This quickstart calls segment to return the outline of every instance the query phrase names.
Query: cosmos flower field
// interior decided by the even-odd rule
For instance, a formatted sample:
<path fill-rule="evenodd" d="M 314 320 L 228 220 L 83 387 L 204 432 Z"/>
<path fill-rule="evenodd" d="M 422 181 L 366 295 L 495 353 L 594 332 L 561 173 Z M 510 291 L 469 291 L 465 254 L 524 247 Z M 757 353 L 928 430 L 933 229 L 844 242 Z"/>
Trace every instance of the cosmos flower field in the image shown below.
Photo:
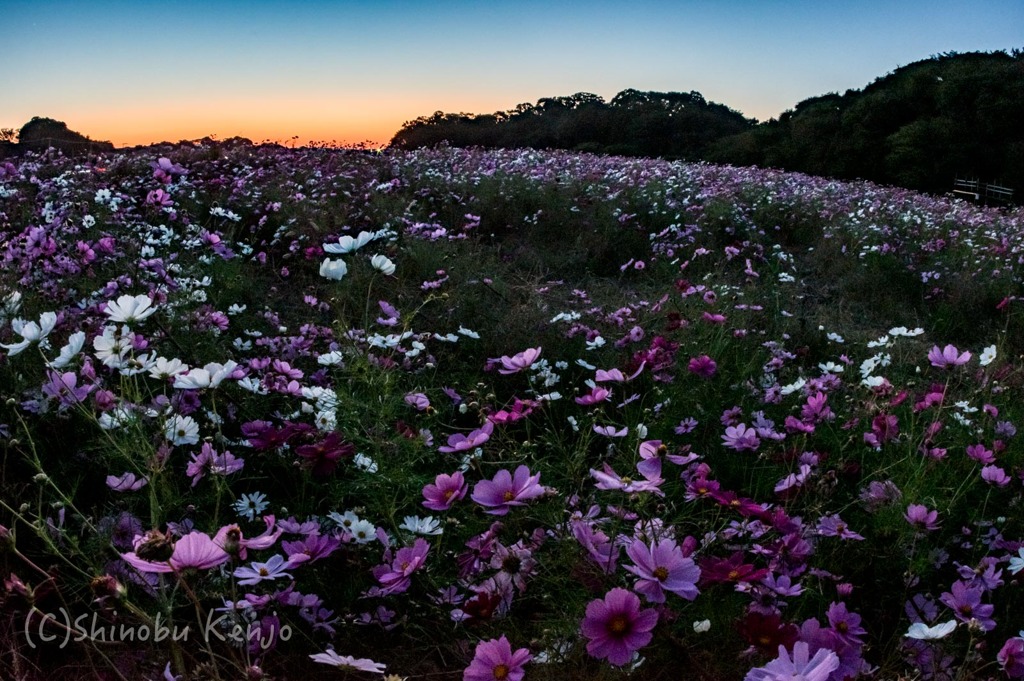
<path fill-rule="evenodd" d="M 749 679 L 996 679 L 1024 677 L 1024 458 L 1022 444 L 1024 210 L 999 210 L 897 189 L 764 170 L 530 151 L 431 150 L 392 152 L 206 144 L 152 147 L 75 160 L 51 152 L 0 163 L 0 446 L 4 458 L 0 490 L 0 678 L 136 679 Z M 156 640 L 161 626 L 189 634 Z"/>

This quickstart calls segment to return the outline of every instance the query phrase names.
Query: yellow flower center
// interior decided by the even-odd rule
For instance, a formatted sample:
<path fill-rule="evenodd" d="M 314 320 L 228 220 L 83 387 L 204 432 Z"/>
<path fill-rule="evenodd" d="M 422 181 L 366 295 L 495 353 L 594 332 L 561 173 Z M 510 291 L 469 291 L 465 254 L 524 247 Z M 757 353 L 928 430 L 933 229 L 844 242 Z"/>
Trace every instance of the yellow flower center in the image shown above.
<path fill-rule="evenodd" d="M 610 620 L 607 626 L 608 631 L 617 634 L 621 634 L 627 631 L 629 623 L 626 617 L 619 615 Z"/>
<path fill-rule="evenodd" d="M 653 575 L 660 581 L 664 581 L 668 577 L 669 573 L 667 568 L 660 566 L 653 571 Z"/>
<path fill-rule="evenodd" d="M 508 677 L 510 671 L 507 665 L 503 664 L 498 664 L 493 670 L 493 676 L 496 681 L 502 681 Z"/>

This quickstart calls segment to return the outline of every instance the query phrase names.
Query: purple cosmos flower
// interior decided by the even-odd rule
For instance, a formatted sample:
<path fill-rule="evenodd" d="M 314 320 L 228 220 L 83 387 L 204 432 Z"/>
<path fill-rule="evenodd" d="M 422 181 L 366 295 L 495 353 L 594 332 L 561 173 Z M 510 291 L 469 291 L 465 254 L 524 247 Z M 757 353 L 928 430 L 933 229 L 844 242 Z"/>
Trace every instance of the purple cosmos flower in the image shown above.
<path fill-rule="evenodd" d="M 473 660 L 465 670 L 463 677 L 463 681 L 521 681 L 524 675 L 523 665 L 531 660 L 532 656 L 526 648 L 521 648 L 513 652 L 509 641 L 503 634 L 500 639 L 494 639 L 477 644 Z"/>
<path fill-rule="evenodd" d="M 839 655 L 827 648 L 820 648 L 812 658 L 809 654 L 809 644 L 803 641 L 797 641 L 793 647 L 793 655 L 791 659 L 785 646 L 779 645 L 779 656 L 763 667 L 753 669 L 744 677 L 744 681 L 791 681 L 796 678 L 805 681 L 826 681 L 840 665 Z"/>
<path fill-rule="evenodd" d="M 265 563 L 253 562 L 251 567 L 245 566 L 234 569 L 233 576 L 240 578 L 238 584 L 245 586 L 253 585 L 266 580 L 275 580 L 282 577 L 291 578 L 290 574 L 283 571 L 289 568 L 283 556 L 276 554 Z"/>
<path fill-rule="evenodd" d="M 650 603 L 665 603 L 665 591 L 671 592 L 687 600 L 694 600 L 699 593 L 696 584 L 700 577 L 700 569 L 691 558 L 684 556 L 683 552 L 672 539 L 664 539 L 659 542 L 648 545 L 636 539 L 626 548 L 626 552 L 635 565 L 625 566 L 626 570 L 638 576 L 638 580 L 634 585 L 635 590 L 646 597 Z"/>
<path fill-rule="evenodd" d="M 652 459 L 653 464 L 645 466 L 641 472 L 645 479 L 640 481 L 627 477 L 619 476 L 607 463 L 603 464 L 603 473 L 594 469 L 590 469 L 590 473 L 597 481 L 595 485 L 600 490 L 621 490 L 628 493 L 645 492 L 652 492 L 659 496 L 664 496 L 664 492 L 659 487 L 665 482 L 661 475 L 661 459 Z"/>
<path fill-rule="evenodd" d="M 380 595 L 399 593 L 406 591 L 411 583 L 411 575 L 424 565 L 430 547 L 429 543 L 422 539 L 416 539 L 412 547 L 405 547 L 398 550 L 390 564 L 385 564 L 375 567 L 372 572 L 381 585 Z"/>
<path fill-rule="evenodd" d="M 461 434 L 455 434 L 449 437 L 447 446 L 443 446 L 439 447 L 439 451 L 446 453 L 451 453 L 465 451 L 472 449 L 488 441 L 490 436 L 493 432 L 494 426 L 492 422 L 486 421 L 481 428 L 472 431 L 468 436 Z"/>
<path fill-rule="evenodd" d="M 857 540 L 864 540 L 863 536 L 850 530 L 849 526 L 838 515 L 826 515 L 820 518 L 816 529 L 819 536 L 835 536 L 842 539 Z"/>
<path fill-rule="evenodd" d="M 933 510 L 929 511 L 925 505 L 912 504 L 907 507 L 907 511 L 904 516 L 908 523 L 917 528 L 927 531 L 933 531 L 938 529 L 937 518 L 938 514 L 937 510 Z"/>
<path fill-rule="evenodd" d="M 525 350 L 511 357 L 503 356 L 498 359 L 502 366 L 498 371 L 503 375 L 513 374 L 528 368 L 537 361 L 542 351 L 542 347 L 538 347 Z"/>
<path fill-rule="evenodd" d="M 997 655 L 997 660 L 1009 678 L 1024 678 L 1024 638 L 1020 637 L 1009 638 Z"/>
<path fill-rule="evenodd" d="M 934 346 L 928 353 L 928 358 L 933 366 L 940 368 L 949 368 L 966 364 L 971 358 L 971 353 L 966 351 L 962 353 L 954 346 L 950 344 L 940 350 L 938 346 Z"/>
<path fill-rule="evenodd" d="M 728 427 L 722 437 L 723 445 L 736 451 L 741 451 L 745 450 L 756 451 L 760 445 L 760 441 L 754 428 L 748 428 L 743 422 L 736 425 Z"/>
<path fill-rule="evenodd" d="M 288 556 L 285 570 L 307 562 L 313 562 L 329 555 L 340 547 L 341 541 L 339 537 L 331 535 L 322 535 L 314 534 L 297 541 L 282 541 L 282 547 Z"/>
<path fill-rule="evenodd" d="M 244 459 L 237 458 L 228 451 L 218 454 L 210 443 L 204 442 L 199 454 L 192 454 L 191 460 L 187 466 L 186 473 L 192 480 L 193 488 L 208 473 L 220 475 L 227 475 L 241 470 L 244 466 Z"/>
<path fill-rule="evenodd" d="M 983 591 L 981 586 L 973 587 L 969 586 L 964 582 L 959 580 L 953 583 L 950 592 L 944 592 L 940 597 L 940 601 L 953 610 L 956 617 L 961 621 L 967 623 L 976 620 L 985 631 L 990 631 L 994 628 L 996 623 L 991 617 L 995 607 L 990 604 L 981 604 L 981 598 Z"/>
<path fill-rule="evenodd" d="M 512 506 L 523 506 L 525 501 L 544 495 L 544 488 L 539 485 L 540 474 L 531 475 L 527 466 L 521 464 L 515 471 L 514 475 L 503 469 L 499 471 L 491 481 L 484 480 L 477 483 L 471 496 L 472 500 L 481 505 L 488 507 L 487 513 L 494 515 L 506 515 Z"/>
<path fill-rule="evenodd" d="M 626 436 L 628 433 L 628 427 L 624 427 L 620 429 L 617 429 L 613 426 L 600 426 L 594 425 L 592 430 L 596 433 L 608 437 L 613 437 L 617 438 Z"/>
<path fill-rule="evenodd" d="M 598 659 L 607 658 L 612 665 L 621 665 L 628 663 L 634 652 L 648 644 L 653 637 L 652 631 L 658 620 L 657 610 L 652 609 L 640 610 L 640 598 L 628 590 L 616 588 L 608 592 L 604 598 L 591 601 L 586 608 L 586 615 L 581 625 L 581 633 L 589 639 L 587 650 L 590 655 Z"/>
<path fill-rule="evenodd" d="M 995 459 L 993 451 L 986 449 L 985 445 L 980 443 L 966 447 L 966 451 L 969 457 L 985 465 L 994 463 Z"/>
<path fill-rule="evenodd" d="M 42 386 L 42 392 L 50 398 L 58 400 L 62 409 L 67 406 L 81 402 L 88 396 L 95 386 L 90 385 L 78 386 L 78 375 L 72 371 L 63 373 L 52 371 L 48 371 L 48 382 Z"/>
<path fill-rule="evenodd" d="M 425 499 L 422 505 L 431 510 L 440 511 L 448 510 L 455 502 L 464 498 L 468 490 L 468 485 L 461 472 L 456 472 L 451 475 L 443 474 L 436 476 L 434 483 L 424 486 L 422 493 Z"/>
<path fill-rule="evenodd" d="M 137 478 L 132 472 L 126 472 L 119 476 L 110 475 L 106 477 L 106 483 L 108 487 L 117 492 L 137 491 L 147 484 L 148 480 L 143 476 Z"/>
<path fill-rule="evenodd" d="M 993 465 L 987 465 L 982 468 L 981 473 L 981 478 L 988 483 L 1000 487 L 1005 487 L 1013 480 L 1008 476 L 1003 468 Z"/>
<path fill-rule="evenodd" d="M 862 619 L 858 614 L 848 611 L 844 602 L 832 602 L 826 613 L 832 630 L 838 638 L 848 645 L 858 647 L 863 643 L 861 639 L 867 632 L 860 624 Z"/>

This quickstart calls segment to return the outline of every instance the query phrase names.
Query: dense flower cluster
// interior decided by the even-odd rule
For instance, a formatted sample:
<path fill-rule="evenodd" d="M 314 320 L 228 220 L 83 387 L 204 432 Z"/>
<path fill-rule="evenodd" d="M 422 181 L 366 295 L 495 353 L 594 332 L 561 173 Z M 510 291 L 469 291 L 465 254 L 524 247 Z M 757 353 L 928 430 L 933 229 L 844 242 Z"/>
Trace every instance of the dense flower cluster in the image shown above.
<path fill-rule="evenodd" d="M 1019 312 L 1024 256 L 1024 211 L 989 210 L 949 199 L 773 171 L 528 151 L 431 150 L 373 155 L 355 151 L 204 144 L 113 153 L 85 162 L 47 153 L 0 164 L 0 441 L 7 456 L 0 498 L 0 548 L 10 559 L 1 612 L 19 623 L 71 598 L 143 624 L 167 615 L 201 626 L 211 614 L 240 639 L 210 637 L 193 659 L 155 640 L 113 653 L 140 678 L 172 678 L 224 664 L 252 679 L 293 664 L 374 674 L 460 672 L 471 681 L 594 676 L 594 668 L 718 663 L 721 678 L 816 679 L 1024 677 L 1022 481 Z M 900 286 L 915 293 L 898 306 Z"/>

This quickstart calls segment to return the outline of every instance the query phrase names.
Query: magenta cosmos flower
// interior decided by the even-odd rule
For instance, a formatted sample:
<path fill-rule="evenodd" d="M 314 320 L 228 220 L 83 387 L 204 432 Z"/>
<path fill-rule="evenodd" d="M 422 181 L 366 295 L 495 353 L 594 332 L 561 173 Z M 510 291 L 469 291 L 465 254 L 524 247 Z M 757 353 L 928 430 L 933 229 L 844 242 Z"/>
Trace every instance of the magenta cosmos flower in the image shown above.
<path fill-rule="evenodd" d="M 464 671 L 463 681 L 521 681 L 524 675 L 523 665 L 532 660 L 532 656 L 525 647 L 512 652 L 510 643 L 503 634 L 500 639 L 495 639 L 479 643 L 476 648 L 474 658 L 470 664 Z"/>
<path fill-rule="evenodd" d="M 422 491 L 425 501 L 421 504 L 430 510 L 441 511 L 448 510 L 455 502 L 464 498 L 468 490 L 468 485 L 461 472 L 456 472 L 451 475 L 443 474 L 436 476 L 434 483 L 425 485 Z"/>
<path fill-rule="evenodd" d="M 659 542 L 648 545 L 639 540 L 635 540 L 627 547 L 626 552 L 634 564 L 624 568 L 639 577 L 633 588 L 653 603 L 665 603 L 665 591 L 672 592 L 687 600 L 694 600 L 699 593 L 696 584 L 700 577 L 700 569 L 691 558 L 685 556 L 674 540 L 665 538 Z"/>
<path fill-rule="evenodd" d="M 479 504 L 488 508 L 487 513 L 494 515 L 506 515 L 512 506 L 525 506 L 525 501 L 535 498 L 544 494 L 544 488 L 539 485 L 540 474 L 531 475 L 527 466 L 521 465 L 515 471 L 514 475 L 503 469 L 499 471 L 492 480 L 484 480 L 477 483 L 471 496 L 472 500 Z"/>
<path fill-rule="evenodd" d="M 633 653 L 649 643 L 653 636 L 652 631 L 658 620 L 657 612 L 653 609 L 640 610 L 640 598 L 626 589 L 616 588 L 606 594 L 605 599 L 596 599 L 588 604 L 585 618 L 581 625 L 581 633 L 589 639 L 587 650 L 590 655 L 598 659 L 607 658 L 610 663 L 616 665 L 625 665 L 631 658 Z"/>

